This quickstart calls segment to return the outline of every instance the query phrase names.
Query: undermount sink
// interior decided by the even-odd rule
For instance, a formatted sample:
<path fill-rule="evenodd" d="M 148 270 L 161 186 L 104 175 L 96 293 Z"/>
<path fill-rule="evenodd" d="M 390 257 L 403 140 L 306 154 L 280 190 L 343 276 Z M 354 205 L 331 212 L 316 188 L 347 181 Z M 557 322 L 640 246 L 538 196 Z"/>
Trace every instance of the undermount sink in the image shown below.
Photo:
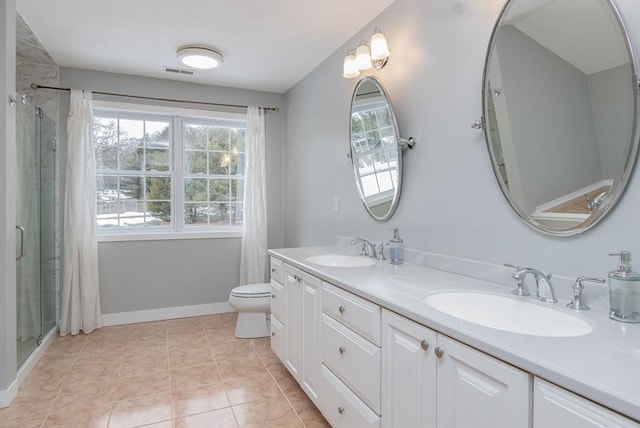
<path fill-rule="evenodd" d="M 327 254 L 323 255 L 319 255 L 305 258 L 309 262 L 323 266 L 336 267 L 362 267 L 374 265 L 375 261 L 371 258 L 360 256 L 351 256 L 331 254 Z"/>
<path fill-rule="evenodd" d="M 532 302 L 510 297 L 484 293 L 459 291 L 451 291 L 432 294 L 424 298 L 425 303 L 438 310 L 466 321 L 499 330 L 528 335 L 552 337 L 570 337 L 586 335 L 593 330 L 590 324 L 577 316 Z"/>

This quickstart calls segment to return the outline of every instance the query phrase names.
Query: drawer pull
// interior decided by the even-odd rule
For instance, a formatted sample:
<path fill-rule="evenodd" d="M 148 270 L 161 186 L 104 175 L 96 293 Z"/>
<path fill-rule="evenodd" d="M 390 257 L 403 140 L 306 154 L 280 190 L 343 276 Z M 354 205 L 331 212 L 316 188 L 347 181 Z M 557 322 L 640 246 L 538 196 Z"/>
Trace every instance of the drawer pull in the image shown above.
<path fill-rule="evenodd" d="M 294 280 L 298 281 L 299 283 L 302 279 L 302 278 L 296 274 L 293 275 Z"/>
<path fill-rule="evenodd" d="M 340 306 L 339 309 L 338 309 L 341 314 L 343 314 L 345 312 L 346 308 L 344 306 Z"/>
<path fill-rule="evenodd" d="M 443 357 L 444 353 L 444 352 L 440 347 L 436 347 L 434 351 L 435 354 L 437 358 L 441 359 Z"/>
<path fill-rule="evenodd" d="M 338 348 L 340 354 L 344 354 L 344 353 L 346 350 L 346 348 L 341 346 L 340 348 L 339 346 L 339 350 Z"/>
<path fill-rule="evenodd" d="M 276 268 L 271 268 L 271 272 L 274 273 L 276 272 Z"/>
<path fill-rule="evenodd" d="M 271 297 L 273 299 L 277 298 L 276 297 L 276 296 L 272 294 Z"/>
<path fill-rule="evenodd" d="M 338 407 L 338 413 L 340 414 L 344 414 L 345 410 L 344 407 L 340 407 L 342 406 Z"/>
<path fill-rule="evenodd" d="M 272 336 L 276 336 L 276 333 L 274 332 L 271 333 Z"/>
<path fill-rule="evenodd" d="M 429 343 L 426 340 L 422 340 L 420 343 L 422 349 L 426 351 L 426 349 L 427 351 L 429 347 Z"/>

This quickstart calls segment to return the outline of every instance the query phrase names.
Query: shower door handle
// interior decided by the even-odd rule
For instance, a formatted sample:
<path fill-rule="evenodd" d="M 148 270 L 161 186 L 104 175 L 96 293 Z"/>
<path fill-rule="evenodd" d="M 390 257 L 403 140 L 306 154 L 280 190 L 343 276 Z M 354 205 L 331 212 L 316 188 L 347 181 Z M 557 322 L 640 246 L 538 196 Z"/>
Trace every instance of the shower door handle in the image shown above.
<path fill-rule="evenodd" d="M 25 248 L 26 244 L 25 239 L 25 230 L 24 226 L 20 226 L 18 225 L 17 224 L 16 229 L 20 231 L 20 251 L 19 255 L 16 259 L 16 261 L 18 261 L 25 257 Z"/>

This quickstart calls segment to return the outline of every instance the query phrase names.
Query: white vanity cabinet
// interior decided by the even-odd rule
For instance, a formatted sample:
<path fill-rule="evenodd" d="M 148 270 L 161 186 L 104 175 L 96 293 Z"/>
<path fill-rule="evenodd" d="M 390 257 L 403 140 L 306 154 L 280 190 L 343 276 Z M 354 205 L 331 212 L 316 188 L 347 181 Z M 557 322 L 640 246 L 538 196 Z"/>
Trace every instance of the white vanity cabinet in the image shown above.
<path fill-rule="evenodd" d="M 537 377 L 534 379 L 533 418 L 533 428 L 540 428 L 594 428 L 598 427 L 615 428 L 640 428 L 640 423 L 631 420 L 597 404 Z"/>
<path fill-rule="evenodd" d="M 270 257 L 271 275 L 270 281 L 271 303 L 271 348 L 274 353 L 280 360 L 284 362 L 285 358 L 286 339 L 285 334 L 285 327 L 284 325 L 286 314 L 284 280 L 285 275 L 283 262 L 276 258 Z"/>
<path fill-rule="evenodd" d="M 390 428 L 403 427 L 413 427 L 436 428 L 436 358 L 433 352 L 437 345 L 437 333 L 425 327 L 388 310 L 382 310 L 382 426 Z"/>
<path fill-rule="evenodd" d="M 285 283 L 284 287 L 285 315 L 284 328 L 285 344 L 283 363 L 313 401 L 317 401 L 317 385 L 320 374 L 320 300 L 321 280 L 287 264 L 284 264 Z"/>
<path fill-rule="evenodd" d="M 381 360 L 380 335 L 380 306 L 323 281 L 322 288 L 322 343 L 321 347 L 322 367 L 319 407 L 321 411 L 334 428 L 345 427 L 380 427 L 381 399 L 381 378 L 380 374 Z"/>
<path fill-rule="evenodd" d="M 383 427 L 463 427 L 468 426 L 494 428 L 503 427 L 528 427 L 530 418 L 529 374 L 385 309 L 382 314 L 382 336 L 383 357 L 382 361 Z"/>
<path fill-rule="evenodd" d="M 494 428 L 528 427 L 530 423 L 530 374 L 438 333 L 438 345 L 434 352 L 438 358 L 437 367 L 438 380 L 437 385 L 437 427 L 463 427 L 468 426 Z"/>

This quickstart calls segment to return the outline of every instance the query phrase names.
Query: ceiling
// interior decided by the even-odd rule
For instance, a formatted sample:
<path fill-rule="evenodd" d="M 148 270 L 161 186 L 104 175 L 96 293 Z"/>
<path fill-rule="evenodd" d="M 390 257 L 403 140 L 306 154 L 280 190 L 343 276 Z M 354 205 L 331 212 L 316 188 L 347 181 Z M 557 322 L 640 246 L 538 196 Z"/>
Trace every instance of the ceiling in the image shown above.
<path fill-rule="evenodd" d="M 87 69 L 281 93 L 288 90 L 358 32 L 395 0 L 55 0 L 17 0 L 17 10 L 59 66 Z M 176 48 L 189 44 L 200 44 L 212 47 L 224 54 L 224 64 L 219 69 L 198 71 L 191 76 L 168 73 L 163 68 L 184 68 L 176 58 Z"/>
<path fill-rule="evenodd" d="M 583 72 L 588 75 L 600 72 L 629 62 L 629 55 L 623 40 L 620 29 L 607 2 L 578 0 L 522 0 L 510 8 L 505 23 L 514 25 L 524 33 Z"/>

